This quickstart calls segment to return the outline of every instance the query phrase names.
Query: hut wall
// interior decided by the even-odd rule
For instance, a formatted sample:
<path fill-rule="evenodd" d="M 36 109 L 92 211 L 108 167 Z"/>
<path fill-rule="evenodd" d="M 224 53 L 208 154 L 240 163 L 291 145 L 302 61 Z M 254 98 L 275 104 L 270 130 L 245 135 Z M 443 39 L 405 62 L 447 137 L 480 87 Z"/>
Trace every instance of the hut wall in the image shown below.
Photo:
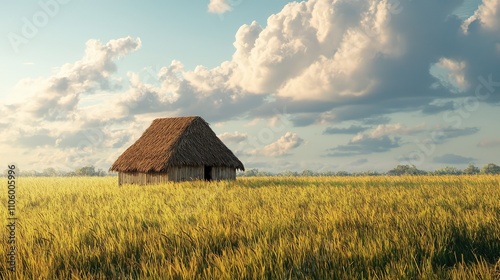
<path fill-rule="evenodd" d="M 119 185 L 126 184 L 135 184 L 139 185 L 154 184 L 158 184 L 165 183 L 169 181 L 168 175 L 165 173 L 127 173 L 121 172 L 118 174 L 119 184 Z"/>
<path fill-rule="evenodd" d="M 204 179 L 204 171 L 203 167 L 194 167 L 185 166 L 181 167 L 170 167 L 166 173 L 131 173 L 119 172 L 118 177 L 119 185 L 126 184 L 135 184 L 139 185 L 156 184 L 160 184 L 170 182 L 186 181 L 191 180 Z"/>
<path fill-rule="evenodd" d="M 202 166 L 181 166 L 179 167 L 170 167 L 168 170 L 168 177 L 169 181 L 173 181 L 176 182 L 180 181 L 197 180 L 203 180 L 204 178 L 204 167 Z"/>
<path fill-rule="evenodd" d="M 211 175 L 213 180 L 235 180 L 236 178 L 236 169 L 228 167 L 213 167 L 212 169 L 212 173 Z"/>

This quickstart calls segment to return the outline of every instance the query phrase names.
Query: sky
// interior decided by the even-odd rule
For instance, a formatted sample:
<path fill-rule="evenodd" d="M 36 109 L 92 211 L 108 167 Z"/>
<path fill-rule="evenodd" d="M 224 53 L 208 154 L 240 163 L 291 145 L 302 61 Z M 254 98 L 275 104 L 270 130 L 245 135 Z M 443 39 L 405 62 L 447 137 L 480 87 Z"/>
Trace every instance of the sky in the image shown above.
<path fill-rule="evenodd" d="M 0 114 L 0 148 L 3 165 L 15 162 L 21 170 L 42 170 L 50 167 L 67 171 L 90 165 L 107 170 L 117 157 L 139 137 L 155 118 L 199 115 L 204 118 L 220 138 L 244 164 L 246 168 L 277 172 L 286 170 L 341 171 L 386 171 L 400 164 L 411 164 L 429 171 L 445 166 L 464 168 L 470 163 L 480 166 L 492 162 L 500 165 L 500 136 L 498 129 L 500 94 L 500 0 L 421 0 L 312 0 L 299 2 L 280 0 L 266 1 L 262 0 L 152 1 L 39 0 L 35 1 L 3 1 L 0 11 Z"/>

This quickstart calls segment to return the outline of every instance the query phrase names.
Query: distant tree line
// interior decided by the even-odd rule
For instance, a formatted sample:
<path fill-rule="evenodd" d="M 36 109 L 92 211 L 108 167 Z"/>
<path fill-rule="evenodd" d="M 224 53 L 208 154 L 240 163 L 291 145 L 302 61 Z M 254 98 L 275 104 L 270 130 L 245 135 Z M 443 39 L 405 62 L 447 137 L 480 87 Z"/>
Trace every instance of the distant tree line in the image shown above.
<path fill-rule="evenodd" d="M 97 169 L 92 165 L 86 166 L 78 168 L 72 171 L 65 171 L 57 170 L 53 168 L 46 168 L 41 171 L 29 170 L 19 170 L 20 176 L 33 177 L 61 177 L 84 176 L 97 176 L 95 177 L 111 176 L 116 175 L 107 172 L 101 168 Z M 6 169 L 2 175 L 5 176 L 6 174 Z"/>
<path fill-rule="evenodd" d="M 413 165 L 398 165 L 392 169 L 386 172 L 369 171 L 355 172 L 339 171 L 335 172 L 331 171 L 319 172 L 315 172 L 311 170 L 303 170 L 302 172 L 290 171 L 288 170 L 283 172 L 275 173 L 260 171 L 257 169 L 251 169 L 244 172 L 239 172 L 237 176 L 247 177 L 270 176 L 375 176 L 388 175 L 392 176 L 411 175 L 465 175 L 488 174 L 500 174 L 500 166 L 492 163 L 489 163 L 480 168 L 471 164 L 462 170 L 455 167 L 447 166 L 431 171 L 420 170 Z"/>
<path fill-rule="evenodd" d="M 289 170 L 277 173 L 268 172 L 257 169 L 250 169 L 244 172 L 239 172 L 237 176 L 248 177 L 273 176 L 349 176 L 375 176 L 388 175 L 392 176 L 409 175 L 464 175 L 487 174 L 500 174 L 500 166 L 490 163 L 480 168 L 471 164 L 462 170 L 455 167 L 447 166 L 431 171 L 420 170 L 413 165 L 398 165 L 392 169 L 386 172 L 368 171 L 357 172 L 337 171 L 325 171 L 317 172 L 307 169 L 300 172 Z M 107 176 L 116 176 L 116 173 L 109 173 L 101 168 L 97 169 L 92 165 L 78 168 L 72 171 L 62 171 L 51 168 L 46 168 L 41 171 L 29 170 L 28 171 L 20 170 L 20 176 L 33 177 L 57 177 L 86 176 L 96 176 L 100 177 Z M 4 170 L 2 175 L 6 176 L 8 170 Z"/>

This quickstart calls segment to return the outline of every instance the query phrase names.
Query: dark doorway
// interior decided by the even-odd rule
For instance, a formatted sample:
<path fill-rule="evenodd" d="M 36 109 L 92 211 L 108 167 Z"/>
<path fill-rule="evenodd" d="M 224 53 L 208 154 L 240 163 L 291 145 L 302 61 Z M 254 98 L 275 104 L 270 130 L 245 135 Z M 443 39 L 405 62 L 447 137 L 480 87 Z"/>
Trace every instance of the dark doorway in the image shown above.
<path fill-rule="evenodd" d="M 212 167 L 210 166 L 204 166 L 204 179 L 207 181 L 211 181 L 212 179 Z"/>

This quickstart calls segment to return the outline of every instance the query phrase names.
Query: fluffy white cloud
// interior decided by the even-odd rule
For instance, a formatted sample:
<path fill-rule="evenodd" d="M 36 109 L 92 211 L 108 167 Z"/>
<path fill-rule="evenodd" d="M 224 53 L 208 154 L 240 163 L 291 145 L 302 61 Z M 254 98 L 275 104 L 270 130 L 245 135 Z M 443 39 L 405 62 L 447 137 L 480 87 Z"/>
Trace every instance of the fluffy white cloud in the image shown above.
<path fill-rule="evenodd" d="M 463 61 L 458 61 L 446 58 L 441 58 L 435 65 L 441 72 L 445 72 L 445 76 L 441 78 L 438 74 L 436 78 L 440 79 L 441 83 L 452 90 L 457 90 L 455 91 L 463 92 L 467 90 L 469 86 L 466 80 L 465 75 L 466 63 Z"/>
<path fill-rule="evenodd" d="M 208 120 L 230 119 L 236 116 L 269 117 L 273 115 L 272 109 L 287 107 L 295 125 L 304 126 L 319 122 L 326 123 L 366 118 L 401 110 L 422 110 L 436 99 L 456 97 L 456 92 L 464 93 L 479 76 L 498 72 L 492 59 L 486 59 L 490 55 L 497 55 L 496 45 L 491 43 L 495 36 L 488 32 L 488 40 L 480 40 L 484 35 L 478 26 L 465 37 L 459 32 L 463 22 L 451 16 L 452 11 L 461 3 L 452 1 L 427 3 L 420 1 L 404 2 L 384 0 L 354 1 L 311 0 L 289 3 L 279 12 L 269 17 L 266 27 L 255 22 L 239 27 L 234 44 L 236 49 L 231 60 L 211 69 L 200 65 L 193 70 L 185 70 L 178 61 L 164 68 L 159 75 L 162 86 L 141 85 L 130 90 L 129 95 L 121 100 L 121 106 L 132 109 L 131 113 L 140 114 L 168 110 L 176 114 L 195 114 L 206 111 Z M 479 9 L 477 19 L 486 18 L 499 6 L 496 0 L 484 4 Z M 429 71 L 432 64 L 446 73 L 440 86 L 435 86 L 438 78 Z M 475 49 L 481 56 L 473 55 Z M 465 50 L 462 45 L 470 46 Z"/>
<path fill-rule="evenodd" d="M 140 48 L 141 44 L 140 39 L 136 39 L 129 37 L 113 40 L 105 44 L 95 40 L 89 40 L 86 45 L 85 54 L 82 59 L 70 64 L 65 64 L 54 74 L 47 78 L 34 80 L 28 79 L 21 82 L 32 87 L 36 94 L 27 100 L 28 102 L 22 105 L 24 111 L 31 113 L 32 117 L 38 120 L 51 121 L 59 120 L 66 118 L 75 117 L 73 113 L 76 110 L 82 94 L 90 94 L 98 90 L 112 91 L 118 89 L 120 86 L 119 80 L 112 79 L 112 74 L 117 71 L 115 60 L 127 54 Z"/>
<path fill-rule="evenodd" d="M 249 155 L 253 155 L 272 156 L 270 157 L 278 156 L 282 156 L 289 155 L 292 150 L 298 147 L 303 144 L 304 140 L 295 133 L 288 132 L 283 136 L 276 141 L 268 145 L 261 149 L 257 149 L 250 151 Z"/>
<path fill-rule="evenodd" d="M 167 111 L 172 115 L 201 115 L 209 121 L 227 120 L 257 107 L 263 103 L 264 96 L 252 94 L 241 88 L 229 85 L 228 79 L 231 74 L 232 64 L 228 62 L 209 70 L 202 66 L 197 67 L 194 71 L 184 71 L 183 66 L 178 61 L 173 61 L 170 66 L 162 68 L 158 74 L 159 85 L 143 83 L 137 74 L 129 73 L 130 87 L 127 93 L 120 97 L 116 105 L 124 115 L 137 116 L 143 114 L 148 114 Z"/>
<path fill-rule="evenodd" d="M 222 140 L 220 141 L 226 142 L 239 143 L 244 141 L 248 139 L 248 134 L 236 131 L 234 133 L 230 133 L 228 132 L 218 135 L 218 137 Z"/>
<path fill-rule="evenodd" d="M 101 152 L 115 147 L 128 141 L 132 133 L 125 131 L 117 131 L 112 126 L 119 124 L 129 117 L 119 115 L 110 104 L 102 104 L 96 111 L 94 106 L 89 107 L 82 103 L 82 99 L 88 96 L 99 95 L 99 92 L 115 92 L 121 88 L 121 81 L 113 75 L 117 72 L 116 60 L 140 48 L 141 40 L 128 37 L 110 41 L 104 44 L 96 40 L 89 40 L 86 45 L 85 52 L 82 58 L 73 63 L 65 64 L 49 77 L 34 79 L 27 79 L 20 81 L 20 88 L 32 94 L 17 104 L 7 105 L 15 109 L 12 114 L 7 114 L 6 119 L 10 125 L 6 125 L 6 133 L 0 136 L 0 145 L 16 143 L 22 149 L 30 150 L 30 155 L 35 155 L 37 160 L 45 166 L 52 166 L 57 165 L 62 169 L 68 170 L 77 168 L 79 164 L 90 164 L 100 162 Z"/>
<path fill-rule="evenodd" d="M 479 21 L 481 24 L 483 26 L 489 30 L 498 30 L 500 27 L 500 0 L 483 0 L 477 11 L 469 18 L 464 22 L 463 27 L 464 31 L 467 32 L 470 25 L 475 21 Z"/>
<path fill-rule="evenodd" d="M 231 7 L 230 2 L 229 0 L 210 0 L 209 4 L 208 5 L 208 11 L 212 13 L 221 14 L 225 13 L 226 12 L 231 11 Z"/>
<path fill-rule="evenodd" d="M 377 56 L 394 57 L 400 55 L 402 51 L 396 35 L 391 32 L 390 19 L 393 8 L 387 1 L 357 1 L 353 2 L 317 0 L 297 3 L 290 3 L 280 13 L 270 16 L 267 27 L 261 28 L 255 21 L 250 25 L 244 25 L 238 31 L 235 44 L 236 50 L 233 60 L 238 66 L 232 81 L 253 92 L 264 93 L 277 92 L 279 96 L 291 98 L 295 100 L 330 100 L 345 97 L 354 97 L 367 94 L 377 82 L 365 71 L 371 68 Z"/>

